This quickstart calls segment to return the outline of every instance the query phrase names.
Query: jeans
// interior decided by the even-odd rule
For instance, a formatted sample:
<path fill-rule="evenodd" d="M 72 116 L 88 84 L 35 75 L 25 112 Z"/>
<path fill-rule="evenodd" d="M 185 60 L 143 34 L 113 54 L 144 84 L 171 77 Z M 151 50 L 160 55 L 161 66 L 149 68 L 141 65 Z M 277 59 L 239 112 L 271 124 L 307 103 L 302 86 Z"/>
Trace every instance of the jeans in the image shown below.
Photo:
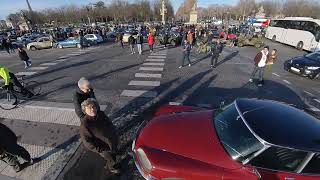
<path fill-rule="evenodd" d="M 189 63 L 190 64 L 191 64 L 190 57 L 190 52 L 185 52 L 183 53 L 182 66 L 184 66 L 184 62 L 186 58 Z"/>
<path fill-rule="evenodd" d="M 142 44 L 137 44 L 138 52 L 140 54 L 142 54 Z"/>
<path fill-rule="evenodd" d="M 131 53 L 134 54 L 135 54 L 135 52 L 134 45 L 132 43 L 130 46 Z"/>
<path fill-rule="evenodd" d="M 211 66 L 217 66 L 217 63 L 219 58 L 219 54 L 212 54 L 211 59 Z"/>
<path fill-rule="evenodd" d="M 124 44 L 122 40 L 120 40 L 120 44 L 122 48 L 124 48 Z"/>
<path fill-rule="evenodd" d="M 31 66 L 31 61 L 29 60 L 25 60 L 27 61 L 23 61 L 25 65 L 25 67 L 27 67 Z"/>
<path fill-rule="evenodd" d="M 265 67 L 261 67 L 255 66 L 255 67 L 252 73 L 250 78 L 253 79 L 258 71 L 259 71 L 259 81 L 262 82 L 263 80 L 264 71 Z"/>

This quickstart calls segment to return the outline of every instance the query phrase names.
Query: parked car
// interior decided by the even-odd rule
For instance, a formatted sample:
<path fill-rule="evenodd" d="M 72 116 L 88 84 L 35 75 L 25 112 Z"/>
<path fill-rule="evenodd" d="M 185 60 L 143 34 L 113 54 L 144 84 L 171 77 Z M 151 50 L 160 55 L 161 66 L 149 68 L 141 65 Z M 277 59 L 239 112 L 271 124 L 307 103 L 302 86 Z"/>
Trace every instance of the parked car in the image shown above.
<path fill-rule="evenodd" d="M 27 49 L 30 50 L 34 50 L 32 51 L 36 50 L 48 48 L 51 48 L 53 46 L 53 42 L 49 39 L 51 38 L 45 37 L 40 37 L 42 38 L 38 38 L 35 42 L 28 43 L 27 45 Z"/>
<path fill-rule="evenodd" d="M 132 146 L 135 163 L 139 171 L 145 179 L 205 180 L 294 180 L 320 180 L 320 145 L 319 141 L 320 133 L 320 120 L 302 111 L 283 103 L 268 100 L 246 99 L 237 99 L 228 106 L 214 110 L 208 110 L 187 106 L 177 106 L 167 105 L 159 109 L 152 120 L 144 122 L 138 131 Z"/>
<path fill-rule="evenodd" d="M 124 43 L 128 43 L 128 40 L 131 34 L 132 34 L 135 39 L 137 39 L 137 36 L 138 32 L 136 31 L 129 31 L 131 32 L 128 31 L 124 33 L 123 37 L 123 41 Z"/>
<path fill-rule="evenodd" d="M 98 34 L 88 34 L 83 37 L 90 41 L 94 44 L 101 43 L 104 41 L 102 37 Z"/>
<path fill-rule="evenodd" d="M 307 77 L 311 79 L 318 78 L 320 75 L 320 52 L 318 51 L 319 52 L 315 52 L 300 56 L 296 57 L 295 57 L 284 62 L 284 68 L 285 70 L 302 76 Z"/>
<path fill-rule="evenodd" d="M 81 40 L 77 37 L 69 37 L 69 38 L 63 41 L 60 41 L 58 42 L 53 46 L 61 49 L 63 48 L 74 47 L 81 48 L 80 41 Z M 83 39 L 83 46 L 87 47 L 91 45 L 89 41 L 84 38 Z"/>

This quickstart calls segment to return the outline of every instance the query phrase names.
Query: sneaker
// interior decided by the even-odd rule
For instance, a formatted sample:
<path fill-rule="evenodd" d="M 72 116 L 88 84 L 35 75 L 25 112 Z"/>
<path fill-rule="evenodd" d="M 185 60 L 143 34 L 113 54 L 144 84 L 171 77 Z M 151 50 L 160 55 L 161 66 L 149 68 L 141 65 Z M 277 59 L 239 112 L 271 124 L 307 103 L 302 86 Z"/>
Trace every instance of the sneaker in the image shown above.
<path fill-rule="evenodd" d="M 211 64 L 210 68 L 214 68 L 213 64 L 212 66 Z"/>
<path fill-rule="evenodd" d="M 12 166 L 13 170 L 17 173 L 21 171 L 22 169 L 20 165 L 14 165 L 16 166 Z"/>
<path fill-rule="evenodd" d="M 119 174 L 120 172 L 120 170 L 113 167 L 108 167 L 108 165 L 104 166 L 105 169 L 110 171 L 111 173 L 115 174 Z"/>
<path fill-rule="evenodd" d="M 26 66 L 24 68 L 26 69 L 30 66 Z"/>
<path fill-rule="evenodd" d="M 249 82 L 251 82 L 252 84 L 253 80 L 252 77 L 251 79 L 250 77 Z"/>
<path fill-rule="evenodd" d="M 135 54 L 133 52 L 130 54 Z"/>
<path fill-rule="evenodd" d="M 261 87 L 262 85 L 263 84 L 259 83 L 258 86 Z"/>
<path fill-rule="evenodd" d="M 179 66 L 179 69 L 183 68 L 181 67 L 183 66 Z"/>
<path fill-rule="evenodd" d="M 190 67 L 191 67 L 191 64 L 187 65 Z"/>

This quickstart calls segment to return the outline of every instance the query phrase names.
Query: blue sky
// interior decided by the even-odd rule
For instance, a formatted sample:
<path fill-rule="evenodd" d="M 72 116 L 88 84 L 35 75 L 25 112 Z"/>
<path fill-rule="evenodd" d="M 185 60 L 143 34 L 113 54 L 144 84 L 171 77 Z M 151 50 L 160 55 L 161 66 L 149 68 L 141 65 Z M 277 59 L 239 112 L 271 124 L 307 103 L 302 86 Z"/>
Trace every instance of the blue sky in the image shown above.
<path fill-rule="evenodd" d="M 76 4 L 80 5 L 97 2 L 99 0 L 29 0 L 29 1 L 31 5 L 34 10 L 39 10 L 47 8 L 58 7 L 64 6 L 65 5 Z M 5 19 L 7 15 L 11 13 L 16 12 L 22 9 L 27 9 L 27 5 L 25 0 L 0 0 L 1 5 L 0 6 L 0 19 Z M 198 0 L 198 6 L 202 7 L 206 7 L 210 5 L 211 4 L 231 4 L 237 2 L 237 0 Z M 170 0 L 174 6 L 175 10 L 179 7 L 184 0 Z M 103 0 L 106 4 L 112 0 Z M 129 1 L 133 1 L 135 0 L 131 0 Z"/>

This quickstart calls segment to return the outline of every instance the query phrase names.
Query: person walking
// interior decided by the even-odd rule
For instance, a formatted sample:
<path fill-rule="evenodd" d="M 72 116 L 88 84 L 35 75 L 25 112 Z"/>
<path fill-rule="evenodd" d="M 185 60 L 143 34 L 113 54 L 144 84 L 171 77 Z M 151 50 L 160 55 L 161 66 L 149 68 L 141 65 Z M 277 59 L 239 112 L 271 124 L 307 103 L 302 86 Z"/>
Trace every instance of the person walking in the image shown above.
<path fill-rule="evenodd" d="M 141 56 L 142 52 L 143 40 L 143 37 L 141 33 L 139 32 L 137 36 L 137 44 L 138 52 Z"/>
<path fill-rule="evenodd" d="M 257 53 L 257 54 L 254 59 L 255 65 L 254 69 L 250 77 L 249 82 L 253 82 L 253 78 L 254 78 L 257 72 L 259 72 L 259 81 L 258 86 L 262 86 L 264 82 L 263 79 L 264 72 L 267 61 L 269 58 L 269 47 L 267 46 L 265 46 L 261 52 Z"/>
<path fill-rule="evenodd" d="M 189 40 L 185 40 L 183 48 L 183 54 L 182 65 L 178 67 L 181 68 L 184 66 L 184 63 L 185 60 L 186 58 L 189 63 L 188 65 L 190 68 L 191 64 L 190 57 L 191 46 L 188 41 Z"/>
<path fill-rule="evenodd" d="M 270 54 L 266 64 L 265 73 L 265 75 L 270 73 L 272 68 L 272 66 L 276 61 L 278 57 L 278 53 L 277 49 L 273 49 L 271 52 L 271 54 Z"/>
<path fill-rule="evenodd" d="M 19 58 L 23 61 L 25 65 L 25 69 L 32 65 L 32 63 L 29 57 L 26 52 L 22 47 L 18 47 L 18 52 Z"/>
<path fill-rule="evenodd" d="M 99 106 L 96 100 L 90 98 L 81 103 L 81 108 L 83 113 L 85 114 L 84 119 L 80 126 L 80 134 L 81 140 L 84 146 L 89 150 L 98 154 L 106 160 L 105 168 L 111 172 L 117 174 L 121 172 L 115 167 L 116 163 L 116 156 L 118 149 L 118 136 L 116 132 L 116 128 L 115 127 L 107 116 L 103 112 L 99 110 Z"/>
<path fill-rule="evenodd" d="M 187 36 L 187 40 L 190 46 L 190 48 L 192 48 L 193 40 L 193 35 L 191 31 L 189 31 Z"/>
<path fill-rule="evenodd" d="M 5 125 L 1 123 L 0 124 L 0 160 L 12 167 L 15 172 L 19 172 L 27 166 L 33 165 L 34 161 L 31 157 L 29 152 L 23 147 L 17 144 L 17 137 L 15 133 L 9 128 Z M 22 162 L 21 164 L 18 158 L 20 158 L 25 161 L 22 165 Z"/>
<path fill-rule="evenodd" d="M 216 41 L 217 42 L 215 42 L 214 38 L 212 41 L 213 41 L 211 45 L 211 68 L 216 68 L 217 66 L 218 61 L 221 51 L 222 53 L 223 46 L 218 38 Z"/>
<path fill-rule="evenodd" d="M 79 117 L 81 122 L 83 122 L 85 115 L 82 111 L 81 107 L 81 103 L 86 100 L 90 98 L 91 98 L 95 99 L 95 95 L 93 89 L 91 88 L 89 80 L 87 80 L 87 79 L 83 77 L 79 79 L 78 84 L 78 88 L 74 91 L 73 96 L 73 101 L 76 115 Z"/>
<path fill-rule="evenodd" d="M 123 36 L 123 35 L 120 31 L 118 39 L 120 43 L 121 48 L 124 49 Z"/>
<path fill-rule="evenodd" d="M 131 54 L 135 54 L 135 48 L 134 47 L 135 43 L 135 39 L 131 33 L 128 39 L 129 47 L 130 45 Z"/>
<path fill-rule="evenodd" d="M 154 37 L 152 33 L 150 32 L 148 36 L 148 43 L 151 54 L 153 51 L 154 41 Z"/>
<path fill-rule="evenodd" d="M 9 47 L 9 45 L 6 39 L 4 37 L 2 40 L 2 46 L 4 47 L 8 54 L 10 54 Z"/>
<path fill-rule="evenodd" d="M 169 38 L 169 34 L 167 30 L 164 35 L 164 44 L 166 48 L 168 43 Z"/>

